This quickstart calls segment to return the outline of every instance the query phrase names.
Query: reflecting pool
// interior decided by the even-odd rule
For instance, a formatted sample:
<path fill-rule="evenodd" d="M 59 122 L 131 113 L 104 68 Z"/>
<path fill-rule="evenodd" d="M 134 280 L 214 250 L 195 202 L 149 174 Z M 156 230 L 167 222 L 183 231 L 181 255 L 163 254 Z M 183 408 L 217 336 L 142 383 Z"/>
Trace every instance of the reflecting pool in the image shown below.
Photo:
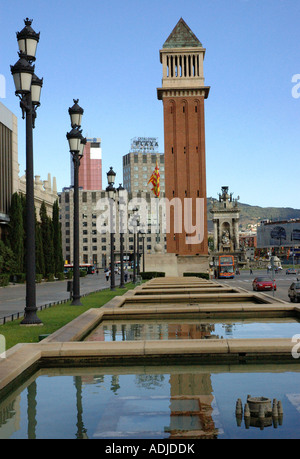
<path fill-rule="evenodd" d="M 20 439 L 25 438 L 101 438 L 110 439 L 209 438 L 229 439 L 234 438 L 298 438 L 300 430 L 300 364 L 280 364 L 270 365 L 217 365 L 154 367 L 89 368 L 53 369 L 41 370 L 0 402 L 0 438 Z M 247 424 L 243 418 L 238 421 L 235 412 L 237 399 L 240 398 L 244 404 L 249 394 L 255 397 L 265 397 L 280 400 L 283 408 L 283 416 L 279 422 L 267 423 L 264 428 Z"/>
<path fill-rule="evenodd" d="M 84 340 L 89 341 L 121 341 L 144 340 L 192 339 L 205 339 L 270 338 L 290 338 L 296 334 L 300 334 L 300 326 L 299 321 L 293 318 L 280 318 L 258 319 L 256 318 L 243 320 L 239 319 L 221 319 L 163 320 L 154 320 L 134 321 L 132 320 L 104 321 Z"/>

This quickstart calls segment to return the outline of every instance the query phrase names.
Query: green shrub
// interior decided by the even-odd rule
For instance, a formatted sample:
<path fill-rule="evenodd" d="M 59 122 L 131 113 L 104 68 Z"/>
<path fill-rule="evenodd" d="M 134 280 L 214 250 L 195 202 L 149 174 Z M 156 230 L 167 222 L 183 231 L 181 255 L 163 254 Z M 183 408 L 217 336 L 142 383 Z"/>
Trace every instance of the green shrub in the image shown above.
<path fill-rule="evenodd" d="M 47 282 L 53 282 L 55 280 L 54 275 L 54 273 L 49 273 L 48 275 L 47 273 L 46 279 L 47 277 Z"/>
<path fill-rule="evenodd" d="M 66 277 L 68 278 L 66 279 L 72 279 L 73 277 L 73 270 L 69 270 L 67 273 Z"/>
<path fill-rule="evenodd" d="M 58 280 L 60 280 L 60 281 L 65 279 L 65 277 L 64 273 L 60 272 L 56 274 L 58 275 L 57 276 Z"/>
<path fill-rule="evenodd" d="M 147 280 L 158 277 L 165 277 L 165 272 L 151 271 L 153 272 L 148 271 L 150 272 L 140 272 L 140 274 L 143 280 Z"/>
<path fill-rule="evenodd" d="M 41 283 L 42 279 L 43 279 L 43 275 L 42 274 L 36 273 L 36 283 Z"/>
<path fill-rule="evenodd" d="M 87 271 L 85 270 L 80 270 L 80 277 L 85 277 L 87 275 Z"/>
<path fill-rule="evenodd" d="M 9 274 L 0 274 L 0 287 L 3 287 L 8 285 L 9 283 L 9 276 L 10 278 Z"/>
<path fill-rule="evenodd" d="M 187 277 L 197 277 L 209 280 L 209 273 L 195 273 L 187 272 L 182 274 L 184 275 L 182 276 Z"/>

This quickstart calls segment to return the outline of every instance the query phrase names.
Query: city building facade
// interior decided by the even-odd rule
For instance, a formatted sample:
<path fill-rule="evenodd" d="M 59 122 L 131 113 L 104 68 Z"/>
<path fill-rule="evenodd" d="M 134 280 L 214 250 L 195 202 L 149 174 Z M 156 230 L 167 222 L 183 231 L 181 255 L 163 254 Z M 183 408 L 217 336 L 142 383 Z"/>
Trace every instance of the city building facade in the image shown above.
<path fill-rule="evenodd" d="M 157 225 L 156 208 L 151 192 L 128 193 L 126 189 L 122 191 L 122 199 L 118 190 L 115 197 L 114 226 L 110 227 L 110 202 L 106 191 L 79 189 L 79 224 L 80 232 L 79 243 L 80 263 L 89 263 L 101 269 L 109 265 L 110 259 L 110 234 L 111 228 L 114 236 L 115 261 L 120 261 L 120 229 L 124 236 L 124 259 L 129 262 L 133 260 L 134 246 L 133 226 L 130 224 L 133 219 L 133 208 L 136 206 L 141 209 L 139 213 L 140 224 L 139 229 L 139 253 L 155 253 L 155 244 L 159 243 L 165 251 L 165 236 L 162 223 Z M 69 263 L 73 263 L 73 222 L 74 216 L 73 195 L 74 191 L 72 187 L 63 189 L 59 195 L 60 219 L 62 227 L 62 243 L 64 259 Z M 159 211 L 159 219 L 163 218 L 162 211 Z M 125 217 L 123 226 L 120 220 Z"/>
<path fill-rule="evenodd" d="M 102 190 L 102 157 L 101 138 L 87 138 L 87 142 L 84 148 L 83 157 L 81 158 L 78 176 L 79 187 L 80 187 L 84 190 Z M 74 167 L 72 157 L 71 160 L 71 186 L 74 186 Z"/>
<path fill-rule="evenodd" d="M 135 193 L 140 192 L 145 192 L 151 190 L 151 184 L 148 184 L 150 178 L 157 164 L 159 169 L 160 177 L 160 190 L 163 196 L 164 195 L 165 189 L 165 173 L 164 154 L 158 152 L 158 142 L 157 138 L 137 137 L 131 140 L 131 148 L 129 153 L 123 156 L 123 187 L 129 192 Z"/>
<path fill-rule="evenodd" d="M 39 175 L 35 175 L 34 180 L 34 203 L 36 211 L 36 216 L 38 221 L 40 221 L 40 210 L 42 202 L 44 202 L 46 207 L 47 215 L 52 218 L 53 212 L 53 204 L 58 198 L 57 188 L 56 183 L 56 178 L 51 179 L 51 175 L 52 174 L 48 173 L 47 180 L 41 180 L 41 177 Z M 18 178 L 18 192 L 26 196 L 26 174 Z"/>
<path fill-rule="evenodd" d="M 1 238 L 9 221 L 9 212 L 12 194 L 18 190 L 18 174 L 19 170 L 18 159 L 18 142 L 17 117 L 6 107 L 0 102 L 0 238 Z"/>
<path fill-rule="evenodd" d="M 170 230 L 167 235 L 167 252 L 179 255 L 208 255 L 207 224 L 206 179 L 205 138 L 204 101 L 208 96 L 210 88 L 204 85 L 203 63 L 205 51 L 201 43 L 181 17 L 160 51 L 160 59 L 163 71 L 162 86 L 156 90 L 158 99 L 163 101 L 164 119 L 165 188 L 166 198 L 170 201 L 174 198 L 179 199 L 183 206 L 192 203 L 189 211 L 191 214 L 189 218 L 194 226 L 200 213 L 202 231 L 195 231 L 199 242 L 190 244 L 188 240 L 194 229 L 188 230 L 176 231 L 175 215 L 172 208 L 170 215 Z"/>

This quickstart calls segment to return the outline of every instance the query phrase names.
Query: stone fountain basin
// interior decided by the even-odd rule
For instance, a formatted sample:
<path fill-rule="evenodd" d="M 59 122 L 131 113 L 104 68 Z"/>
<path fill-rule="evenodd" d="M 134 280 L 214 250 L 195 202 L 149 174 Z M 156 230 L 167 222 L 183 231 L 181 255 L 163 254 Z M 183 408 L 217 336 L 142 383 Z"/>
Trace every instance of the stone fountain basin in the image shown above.
<path fill-rule="evenodd" d="M 265 413 L 272 413 L 272 406 L 271 399 L 270 399 L 266 397 L 249 397 L 247 400 L 251 414 L 258 415 L 261 405 L 263 408 Z"/>

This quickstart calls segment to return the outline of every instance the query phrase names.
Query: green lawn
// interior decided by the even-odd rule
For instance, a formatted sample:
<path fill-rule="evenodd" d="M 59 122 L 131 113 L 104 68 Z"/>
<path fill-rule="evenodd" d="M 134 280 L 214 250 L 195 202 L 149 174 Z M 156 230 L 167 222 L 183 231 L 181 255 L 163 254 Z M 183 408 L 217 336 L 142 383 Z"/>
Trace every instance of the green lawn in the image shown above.
<path fill-rule="evenodd" d="M 124 289 L 116 288 L 116 291 L 104 290 L 100 292 L 92 293 L 87 296 L 81 298 L 82 306 L 72 306 L 70 302 L 53 306 L 38 312 L 37 315 L 42 321 L 44 325 L 36 326 L 25 326 L 19 325 L 22 319 L 12 321 L 0 326 L 0 333 L 5 337 L 6 343 L 6 350 L 19 343 L 33 343 L 39 341 L 39 335 L 50 334 L 62 327 L 86 311 L 91 308 L 98 308 L 103 306 L 114 297 L 118 295 L 122 295 L 127 291 L 135 287 L 132 283 L 128 283 Z"/>

